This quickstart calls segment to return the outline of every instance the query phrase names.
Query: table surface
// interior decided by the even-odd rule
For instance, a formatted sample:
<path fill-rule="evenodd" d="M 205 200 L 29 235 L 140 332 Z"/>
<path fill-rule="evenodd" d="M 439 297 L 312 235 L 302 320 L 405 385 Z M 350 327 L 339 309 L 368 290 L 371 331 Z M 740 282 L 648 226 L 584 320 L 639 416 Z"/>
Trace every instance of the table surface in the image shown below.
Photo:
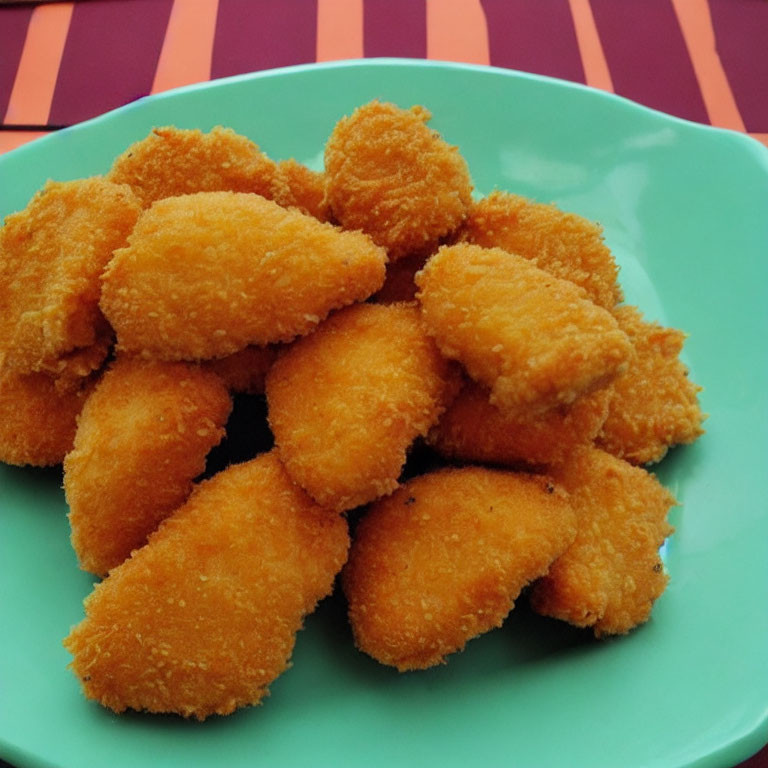
<path fill-rule="evenodd" d="M 562 78 L 609 91 L 679 117 L 747 133 L 768 146 L 768 0 L 81 0 L 77 2 L 28 3 L 0 1 L 0 153 L 47 133 L 95 116 L 149 94 L 201 81 L 270 68 L 332 60 L 393 56 L 484 64 Z M 768 768 L 768 747 L 739 767 Z"/>
<path fill-rule="evenodd" d="M 487 64 L 557 77 L 608 90 L 679 117 L 749 133 L 768 145 L 768 2 L 764 0 L 84 0 L 72 2 L 0 4 L 0 152 L 8 150 L 47 131 L 79 122 L 148 94 L 199 81 L 287 65 L 339 59 L 390 56 L 424 58 Z"/>

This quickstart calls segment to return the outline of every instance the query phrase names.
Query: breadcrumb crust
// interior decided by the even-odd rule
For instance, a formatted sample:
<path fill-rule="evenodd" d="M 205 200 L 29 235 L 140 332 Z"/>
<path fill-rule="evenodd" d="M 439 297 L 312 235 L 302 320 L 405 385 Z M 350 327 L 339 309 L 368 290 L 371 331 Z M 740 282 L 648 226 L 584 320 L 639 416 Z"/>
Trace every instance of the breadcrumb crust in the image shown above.
<path fill-rule="evenodd" d="M 150 358 L 194 360 L 223 357 L 251 345 L 265 345 L 309 333 L 334 309 L 366 298 L 378 289 L 384 281 L 386 253 L 360 232 L 345 232 L 256 195 L 226 192 L 210 192 L 169 198 L 157 202 L 140 217 L 126 247 L 117 251 L 104 275 L 101 307 L 117 332 L 118 350 Z"/>
<path fill-rule="evenodd" d="M 331 591 L 334 578 L 346 560 L 349 538 L 344 518 L 318 506 L 291 482 L 273 452 L 243 464 L 235 465 L 196 487 L 189 499 L 150 538 L 148 544 L 112 572 L 85 601 L 86 617 L 63 642 L 73 657 L 71 667 L 80 680 L 86 696 L 117 712 L 133 710 L 174 713 L 202 720 L 213 714 L 225 715 L 242 706 L 257 704 L 267 695 L 270 683 L 288 668 L 296 634 L 304 618 Z"/>
<path fill-rule="evenodd" d="M 200 192 L 223 191 L 255 193 L 270 197 L 276 174 L 276 164 L 263 153 L 254 142 L 228 128 L 217 126 L 208 133 L 195 129 L 182 129 L 171 126 L 153 128 L 148 136 L 130 146 L 115 160 L 107 178 L 116 183 L 128 184 L 146 208 L 159 199 Z"/>
<path fill-rule="evenodd" d="M 21 373 L 44 371 L 56 376 L 82 377 L 99 367 L 106 356 L 111 339 L 111 333 L 99 311 L 100 277 L 114 250 L 124 245 L 141 211 L 140 205 L 129 187 L 95 177 L 67 182 L 48 182 L 32 199 L 24 210 L 7 216 L 0 232 L 0 364 Z"/>
<path fill-rule="evenodd" d="M 486 197 L 473 203 L 461 233 L 468 242 L 487 247 L 498 247 L 530 260 L 538 267 L 561 279 L 566 279 L 584 288 L 591 300 L 607 309 L 612 309 L 623 297 L 618 281 L 618 268 L 608 246 L 604 243 L 601 226 L 576 214 L 562 211 L 554 205 L 538 203 L 524 197 L 501 191 L 494 191 Z"/>
<path fill-rule="evenodd" d="M 686 335 L 681 331 L 645 321 L 640 311 L 634 306 L 621 306 L 614 311 L 620 327 L 630 338 L 635 353 L 626 371 L 611 384 L 612 398 L 607 418 L 598 437 L 598 444 L 608 452 L 636 464 L 643 464 L 661 461 L 671 445 L 692 443 L 703 434 L 702 422 L 706 418 L 699 405 L 698 396 L 701 388 L 689 379 L 687 368 L 679 358 Z"/>
<path fill-rule="evenodd" d="M 647 472 L 596 448 L 587 448 L 576 451 L 566 463 L 551 470 L 551 474 L 567 491 L 578 521 L 575 541 L 554 563 L 545 577 L 535 584 L 531 593 L 531 604 L 537 612 L 583 627 L 592 627 L 597 637 L 626 633 L 649 618 L 653 603 L 664 591 L 668 580 L 658 550 L 673 530 L 667 519 L 669 509 L 677 503 L 672 494 Z"/>
<path fill-rule="evenodd" d="M 218 377 L 191 364 L 154 362 L 131 359 L 118 359 L 103 377 L 86 403 L 80 416 L 73 448 L 64 461 L 64 490 L 70 510 L 71 541 L 82 569 L 101 575 L 123 562 L 135 548 L 142 546 L 158 524 L 184 501 L 192 489 L 193 480 L 205 469 L 205 456 L 222 438 L 231 403 L 226 387 Z"/>
<path fill-rule="evenodd" d="M 18 374 L 11 372 L 0 373 L 0 461 L 14 465 L 49 466 L 60 464 L 73 445 L 77 424 L 77 418 L 94 384 L 93 378 L 81 380 L 79 388 L 61 391 L 57 388 L 55 380 L 43 373 Z"/>
<path fill-rule="evenodd" d="M 412 441 L 428 432 L 458 388 L 457 372 L 440 355 L 431 338 L 423 331 L 417 307 L 406 304 L 362 304 L 337 312 L 313 334 L 296 342 L 280 356 L 269 372 L 266 383 L 269 419 L 280 455 L 293 479 L 320 503 L 338 510 L 349 509 L 394 491 Z"/>
<path fill-rule="evenodd" d="M 441 455 L 454 459 L 516 466 L 520 464 L 545 465 L 563 461 L 578 446 L 592 444 L 607 416 L 611 392 L 605 388 L 580 397 L 569 406 L 552 409 L 539 415 L 503 413 L 490 402 L 489 390 L 473 382 L 468 382 L 428 435 L 428 441 Z"/>
<path fill-rule="evenodd" d="M 444 662 L 446 655 L 463 649 L 468 640 L 501 625 L 525 585 L 546 572 L 551 562 L 572 542 L 576 532 L 576 521 L 565 494 L 544 477 L 474 467 L 447 469 L 417 477 L 403 485 L 391 496 L 374 503 L 358 527 L 342 580 L 349 603 L 349 616 L 358 648 L 383 663 L 404 670 L 423 669 Z"/>
<path fill-rule="evenodd" d="M 587 299 L 583 290 L 569 281 L 557 279 L 523 258 L 498 248 L 487 249 L 474 245 L 442 246 L 415 277 L 425 325 L 446 357 L 459 360 L 472 378 L 490 389 L 492 403 L 503 411 L 519 412 L 523 407 L 533 413 L 571 404 L 580 396 L 603 387 L 625 369 L 632 350 L 629 340 L 610 313 Z"/>
<path fill-rule="evenodd" d="M 351 116 L 343 118 L 337 123 L 326 144 L 325 157 L 328 202 L 335 218 L 346 229 L 359 229 L 371 235 L 374 241 L 387 249 L 391 260 L 395 261 L 408 253 L 429 247 L 458 229 L 465 217 L 471 200 L 472 185 L 467 165 L 457 148 L 448 144 L 426 124 L 432 115 L 420 105 L 407 110 L 385 102 L 373 101 L 356 109 Z"/>

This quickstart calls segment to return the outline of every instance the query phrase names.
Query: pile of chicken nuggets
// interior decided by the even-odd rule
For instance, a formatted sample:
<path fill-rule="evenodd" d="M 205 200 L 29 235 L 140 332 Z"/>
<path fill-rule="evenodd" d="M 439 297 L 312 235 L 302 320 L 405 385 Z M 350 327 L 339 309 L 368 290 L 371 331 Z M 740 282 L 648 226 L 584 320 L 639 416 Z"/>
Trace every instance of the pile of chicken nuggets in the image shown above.
<path fill-rule="evenodd" d="M 703 432 L 698 390 L 679 358 L 685 334 L 645 319 L 637 307 L 623 305 L 617 266 L 597 223 L 506 191 L 477 196 L 462 154 L 428 126 L 429 111 L 373 101 L 340 120 L 327 141 L 323 172 L 267 157 L 251 140 L 223 127 L 210 132 L 160 127 L 122 153 L 103 177 L 49 183 L 0 229 L 0 460 L 15 465 L 63 465 L 72 544 L 82 568 L 103 578 L 85 602 L 85 616 L 64 641 L 85 695 L 116 711 L 169 712 L 200 719 L 261 702 L 273 680 L 288 668 L 297 631 L 340 576 L 355 643 L 362 652 L 403 672 L 439 665 L 474 637 L 500 626 L 519 599 L 527 599 L 535 612 L 605 635 L 623 634 L 647 620 L 668 579 L 659 554 L 675 499 L 644 466 L 661 460 L 671 445 L 693 442 Z M 226 434 L 234 392 L 265 398 L 275 448 L 202 479 L 208 455 Z M 402 477 L 414 445 L 430 447 L 440 467 Z"/>

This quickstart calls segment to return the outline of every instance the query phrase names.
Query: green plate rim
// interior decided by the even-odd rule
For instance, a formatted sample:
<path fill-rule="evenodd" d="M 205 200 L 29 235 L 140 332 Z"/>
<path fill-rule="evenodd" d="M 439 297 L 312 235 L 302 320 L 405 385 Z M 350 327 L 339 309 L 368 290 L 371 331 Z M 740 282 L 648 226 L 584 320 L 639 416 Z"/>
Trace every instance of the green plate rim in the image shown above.
<path fill-rule="evenodd" d="M 89 119 L 52 132 L 0 155 L 0 159 L 7 156 L 20 155 L 41 142 L 49 142 L 68 132 L 107 121 L 133 110 L 142 109 L 147 103 L 161 101 L 178 95 L 207 89 L 213 86 L 281 76 L 321 69 L 344 69 L 352 67 L 418 67 L 461 70 L 491 73 L 505 77 L 534 81 L 585 92 L 627 109 L 655 116 L 663 121 L 673 121 L 688 128 L 744 143 L 744 147 L 756 153 L 756 160 L 768 171 L 768 147 L 745 133 L 696 122 L 672 115 L 634 101 L 626 97 L 579 83 L 549 76 L 492 66 L 432 59 L 416 59 L 392 57 L 374 57 L 361 59 L 346 59 L 273 68 L 195 83 L 142 97 Z"/>

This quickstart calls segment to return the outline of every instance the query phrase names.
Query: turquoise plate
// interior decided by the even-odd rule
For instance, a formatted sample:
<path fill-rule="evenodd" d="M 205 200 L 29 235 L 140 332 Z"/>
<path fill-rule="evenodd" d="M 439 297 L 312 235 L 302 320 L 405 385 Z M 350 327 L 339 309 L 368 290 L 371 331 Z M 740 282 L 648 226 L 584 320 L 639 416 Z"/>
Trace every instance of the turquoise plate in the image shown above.
<path fill-rule="evenodd" d="M 685 353 L 709 416 L 706 435 L 695 445 L 673 451 L 658 472 L 682 503 L 672 514 L 677 531 L 664 552 L 672 582 L 647 624 L 627 637 L 596 643 L 588 634 L 532 615 L 521 604 L 502 628 L 474 641 L 444 667 L 403 676 L 354 651 L 338 595 L 325 601 L 298 637 L 293 668 L 276 682 L 265 705 L 200 724 L 169 716 L 115 715 L 82 698 L 60 641 L 82 616 L 81 600 L 91 590 L 92 578 L 78 571 L 70 545 L 59 471 L 0 468 L 0 755 L 19 766 L 78 768 L 326 766 L 335 768 L 485 765 L 538 768 L 637 768 L 731 766 L 768 741 L 768 514 L 765 491 L 768 462 L 768 207 L 768 152 L 750 138 L 677 120 L 598 91 L 530 75 L 458 65 L 380 59 L 278 70 L 195 86 L 148 98 L 0 157 L 0 215 L 21 208 L 47 178 L 67 179 L 105 172 L 116 154 L 157 125 L 209 128 L 224 124 L 251 137 L 274 158 L 294 157 L 319 168 L 325 140 L 339 117 L 372 98 L 427 105 L 434 115 L 433 126 L 461 148 L 481 194 L 500 186 L 599 220 L 621 265 L 625 294 L 651 317 L 689 332 Z"/>

